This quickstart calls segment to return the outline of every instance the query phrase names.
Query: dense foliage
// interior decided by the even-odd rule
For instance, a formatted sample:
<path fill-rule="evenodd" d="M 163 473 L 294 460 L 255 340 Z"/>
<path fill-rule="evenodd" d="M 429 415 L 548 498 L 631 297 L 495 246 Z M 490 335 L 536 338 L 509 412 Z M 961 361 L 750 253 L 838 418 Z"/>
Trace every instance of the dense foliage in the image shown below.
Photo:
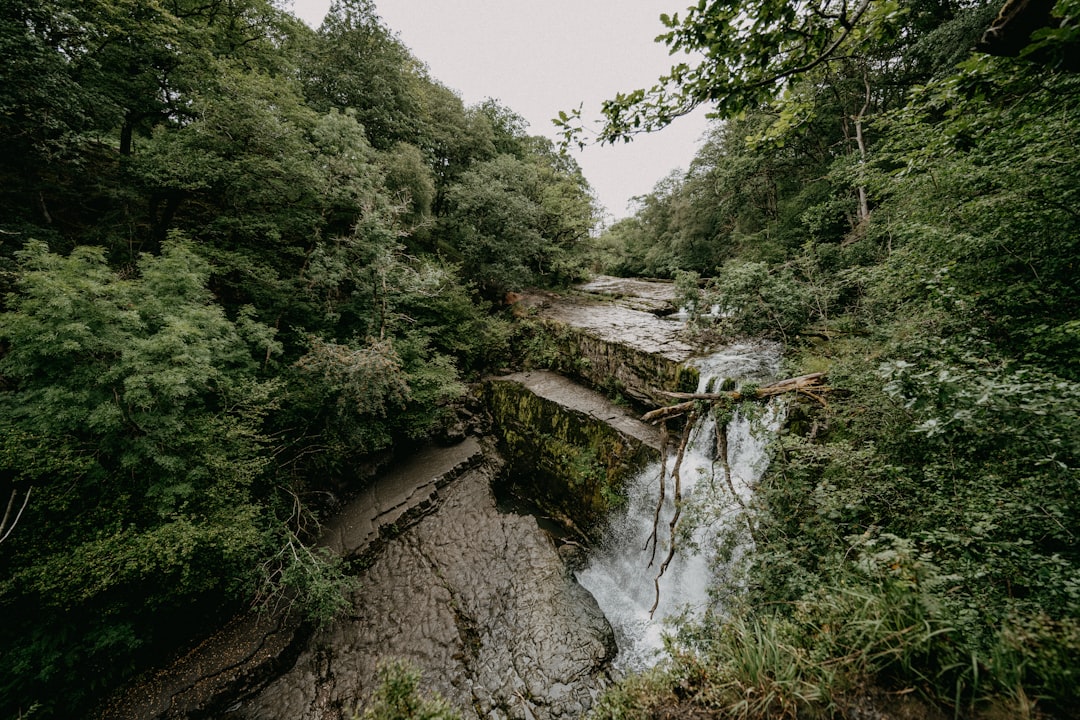
<path fill-rule="evenodd" d="M 701 3 L 680 23 L 672 18 L 673 39 L 708 54 L 700 70 L 676 75 L 666 93 L 624 94 L 611 103 L 611 137 L 663 120 L 674 102 L 717 101 L 722 116 L 689 171 L 669 177 L 593 246 L 596 265 L 615 272 L 676 277 L 696 308 L 720 307 L 721 317 L 700 316 L 701 328 L 723 334 L 768 335 L 788 340 L 793 373 L 826 369 L 836 393 L 798 405 L 751 513 L 755 551 L 745 572 L 746 606 L 681 631 L 673 644 L 675 659 L 667 672 L 628 682 L 601 705 L 600 717 L 642 717 L 671 702 L 762 717 L 852 715 L 874 687 L 885 706 L 912 692 L 951 716 L 1075 717 L 1080 663 L 1080 367 L 1079 203 L 1080 75 L 1059 67 L 1063 38 L 1076 38 L 1075 4 L 1059 3 L 1055 23 L 1020 60 L 972 54 L 971 49 L 998 9 L 981 3 L 791 3 L 769 0 L 751 3 Z M 730 44 L 751 26 L 769 30 L 736 53 Z M 835 22 L 862 7 L 868 14 L 848 32 Z M 761 10 L 755 25 L 736 22 L 734 12 L 752 7 Z M 846 35 L 844 50 L 813 63 L 839 34 Z M 768 55 L 757 43 L 768 40 L 795 53 Z"/>
<path fill-rule="evenodd" d="M 569 281 L 582 272 L 574 252 L 596 216 L 591 194 L 576 165 L 544 140 L 528 136 L 523 119 L 491 100 L 471 108 L 436 80 L 380 20 L 370 0 L 338 0 L 317 32 L 290 15 L 278 0 L 11 0 L 0 4 L 0 444 L 0 612 L 0 715 L 80 716 L 102 693 L 188 640 L 189 629 L 256 602 L 292 601 L 316 621 L 338 610 L 347 570 L 314 549 L 319 492 L 350 482 L 361 460 L 428 436 L 450 421 L 467 379 L 505 352 L 506 323 L 489 310 L 508 288 Z"/>
<path fill-rule="evenodd" d="M 379 19 L 370 0 L 338 0 L 317 32 L 296 21 L 276 0 L 12 0 L 0 4 L 0 404 L 0 714 L 77 717 L 104 693 L 187 640 L 187 628 L 258 602 L 293 601 L 316 622 L 339 610 L 348 570 L 314 549 L 320 483 L 347 483 L 359 461 L 432 434 L 449 421 L 472 373 L 504 357 L 508 327 L 488 310 L 509 288 L 574 279 L 595 213 L 586 183 L 575 165 L 494 100 L 470 108 L 433 78 Z M 1078 315 L 1080 77 L 1064 68 L 1077 40 L 1077 1 L 1058 1 L 1056 18 L 1016 60 L 970 54 L 998 7 L 984 2 L 705 0 L 666 21 L 668 46 L 702 54 L 699 65 L 679 64 L 656 88 L 621 95 L 605 106 L 607 140 L 662 126 L 697 104 L 711 103 L 722 116 L 689 171 L 665 178 L 631 216 L 589 244 L 595 269 L 676 278 L 694 307 L 725 310 L 697 321 L 708 332 L 779 336 L 790 343 L 792 370 L 827 370 L 838 393 L 795 416 L 750 516 L 757 550 L 745 570 L 746 606 L 679 631 L 669 671 L 630 681 L 601 703 L 600 715 L 647 715 L 664 703 L 763 716 L 853 714 L 866 689 L 920 696 L 953 714 L 1075 715 L 1080 661 L 1080 471 L 1080 321 Z M 414 673 L 391 667 L 369 716 L 450 716 L 444 704 L 417 698 Z"/>

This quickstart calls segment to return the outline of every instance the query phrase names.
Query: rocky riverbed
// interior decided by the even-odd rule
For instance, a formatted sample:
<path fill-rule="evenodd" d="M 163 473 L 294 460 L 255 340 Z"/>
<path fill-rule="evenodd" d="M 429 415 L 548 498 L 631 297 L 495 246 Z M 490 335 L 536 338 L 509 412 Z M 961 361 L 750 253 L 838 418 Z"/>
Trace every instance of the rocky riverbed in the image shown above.
<path fill-rule="evenodd" d="M 352 596 L 353 611 L 346 617 L 314 635 L 292 669 L 236 709 L 235 717 L 254 720 L 347 718 L 357 703 L 371 694 L 379 663 L 397 657 L 414 663 L 428 683 L 468 717 L 547 718 L 580 717 L 606 682 L 606 668 L 615 650 L 611 629 L 591 596 L 569 574 L 554 545 L 532 517 L 500 512 L 491 491 L 489 469 L 482 467 L 467 472 L 444 489 L 439 510 L 387 541 L 375 560 L 360 576 L 361 587 Z"/>
<path fill-rule="evenodd" d="M 106 718 L 181 718 L 226 717 L 241 720 L 347 720 L 362 707 L 375 688 L 380 664 L 403 659 L 421 671 L 425 689 L 437 691 L 467 718 L 541 720 L 582 717 L 606 686 L 616 649 L 613 632 L 592 595 L 578 583 L 564 558 L 575 543 L 563 544 L 539 526 L 537 517 L 500 508 L 493 488 L 530 495 L 569 496 L 568 505 L 550 504 L 550 514 L 572 527 L 595 519 L 597 511 L 575 513 L 572 505 L 601 508 L 605 495 L 618 489 L 623 474 L 657 452 L 656 430 L 642 425 L 635 413 L 594 391 L 613 378 L 629 395 L 647 398 L 649 387 L 676 389 L 696 380 L 697 370 L 683 366 L 693 347 L 680 335 L 680 324 L 660 317 L 671 310 L 670 287 L 656 282 L 633 288 L 604 279 L 569 299 L 535 298 L 543 322 L 568 343 L 561 351 L 597 376 L 578 374 L 576 381 L 545 372 L 520 373 L 488 381 L 485 397 L 495 426 L 487 439 L 469 437 L 454 446 L 418 448 L 364 487 L 324 527 L 321 543 L 351 562 L 359 580 L 346 615 L 325 628 L 312 629 L 285 613 L 241 616 L 162 670 L 118 695 L 105 711 Z M 566 476 L 554 484 L 541 485 L 521 477 L 542 466 Z M 518 447 L 508 442 L 508 428 L 517 435 Z"/>

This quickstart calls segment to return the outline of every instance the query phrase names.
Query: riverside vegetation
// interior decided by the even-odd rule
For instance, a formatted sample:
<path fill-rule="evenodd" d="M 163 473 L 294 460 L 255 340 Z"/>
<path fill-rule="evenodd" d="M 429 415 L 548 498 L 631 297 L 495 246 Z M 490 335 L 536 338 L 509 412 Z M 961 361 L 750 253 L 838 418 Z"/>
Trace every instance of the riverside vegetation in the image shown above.
<path fill-rule="evenodd" d="M 615 140 L 639 127 L 661 125 L 698 102 L 711 102 L 727 120 L 716 124 L 688 171 L 670 175 L 593 245 L 594 260 L 608 272 L 674 277 L 703 332 L 770 335 L 786 341 L 792 374 L 825 370 L 836 393 L 794 412 L 748 514 L 756 544 L 738 581 L 746 584 L 740 603 L 673 634 L 670 664 L 611 693 L 595 715 L 606 718 L 708 713 L 738 717 L 834 717 L 919 702 L 911 716 L 1074 717 L 1080 704 L 1080 567 L 1077 492 L 1080 487 L 1080 324 L 1078 115 L 1080 76 L 1064 67 L 1077 39 L 1077 4 L 1063 1 L 1020 60 L 970 52 L 999 8 L 981 3 L 795 3 L 701 3 L 668 22 L 667 44 L 702 52 L 701 66 L 678 68 L 654 89 L 621 95 L 607 105 L 605 135 Z"/>
<path fill-rule="evenodd" d="M 403 46 L 366 0 L 336 1 L 319 30 L 310 29 L 271 0 L 100 0 L 16 0 L 0 5 L 0 186 L 0 490 L 5 508 L 0 535 L 0 716 L 81 716 L 114 687 L 191 640 L 188 634 L 250 605 L 290 603 L 317 623 L 341 609 L 350 570 L 311 548 L 327 492 L 356 481 L 359 468 L 448 424 L 469 380 L 490 365 L 504 362 L 510 326 L 488 309 L 509 288 L 578 278 L 574 249 L 594 225 L 595 207 L 579 169 L 549 141 L 526 134 L 524 120 L 492 100 L 468 108 Z"/>
<path fill-rule="evenodd" d="M 467 108 L 401 44 L 367 0 L 337 0 L 319 30 L 309 29 L 271 1 L 12 0 L 0 7 L 0 178 L 0 499 L 6 509 L 0 522 L 0 713 L 17 717 L 82 715 L 110 690 L 191 639 L 180 630 L 255 603 L 293 602 L 316 623 L 340 610 L 350 570 L 310 548 L 325 491 L 355 480 L 356 468 L 449 424 L 469 379 L 516 361 L 518 325 L 492 306 L 508 289 L 572 282 L 588 270 L 674 278 L 702 333 L 776 336 L 786 342 L 792 375 L 825 370 L 834 389 L 823 404 L 797 405 L 748 514 L 756 543 L 739 575 L 742 602 L 673 632 L 668 663 L 622 683 L 602 699 L 595 716 L 833 717 L 916 699 L 923 712 L 963 717 L 1072 717 L 1080 703 L 1079 459 L 1080 455 L 1080 247 L 1080 77 L 1067 66 L 1077 38 L 1077 0 L 1063 0 L 1018 59 L 971 52 L 999 7 L 978 2 L 704 2 L 665 19 L 669 46 L 703 52 L 700 66 L 679 65 L 655 89 L 618 95 L 606 105 L 606 141 L 661 127 L 696 104 L 710 103 L 720 116 L 690 169 L 665 177 L 628 218 L 591 237 L 598 213 L 575 163 L 494 100 Z M 369 717 L 450 717 L 443 704 L 415 699 L 416 677 L 395 666 Z M 560 115 L 571 142 L 577 119 Z"/>

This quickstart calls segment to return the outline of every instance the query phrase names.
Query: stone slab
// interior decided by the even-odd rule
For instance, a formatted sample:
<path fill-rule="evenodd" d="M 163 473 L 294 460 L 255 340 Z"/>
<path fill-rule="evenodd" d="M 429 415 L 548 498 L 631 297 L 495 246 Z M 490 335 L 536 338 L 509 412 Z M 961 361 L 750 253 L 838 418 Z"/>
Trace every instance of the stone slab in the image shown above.
<path fill-rule="evenodd" d="M 204 714 L 208 708 L 232 704 L 229 698 L 241 696 L 282 670 L 281 663 L 290 664 L 306 636 L 299 618 L 285 612 L 253 611 L 239 615 L 184 655 L 118 694 L 99 716 L 105 720 L 139 720 L 184 718 Z M 413 520 L 436 503 L 439 490 L 484 459 L 481 444 L 472 436 L 452 447 L 426 446 L 380 475 L 324 526 L 321 542 L 343 556 L 356 556 L 370 548 L 384 527 Z"/>
<path fill-rule="evenodd" d="M 363 490 L 338 513 L 324 525 L 320 542 L 342 557 L 359 555 L 379 536 L 381 529 L 391 527 L 411 513 L 429 507 L 435 500 L 438 489 L 464 469 L 480 462 L 482 451 L 479 441 L 469 436 L 462 442 L 450 447 L 429 446 L 421 449 L 399 464 L 394 465 Z"/>
<path fill-rule="evenodd" d="M 639 353 L 659 356 L 676 363 L 684 363 L 700 351 L 687 337 L 685 323 L 679 320 L 666 318 L 616 302 L 610 302 L 582 296 L 566 296 L 547 300 L 538 312 L 542 320 L 553 321 L 579 330 L 611 344 L 623 346 Z"/>
<path fill-rule="evenodd" d="M 615 651 L 612 630 L 593 599 L 568 572 L 552 542 L 531 516 L 500 512 L 491 490 L 489 469 L 482 467 L 466 472 L 441 492 L 440 508 L 388 541 L 360 576 L 350 614 L 314 635 L 290 670 L 232 710 L 236 720 L 347 720 L 375 689 L 379 665 L 395 659 L 406 660 L 421 671 L 423 690 L 436 690 L 469 720 L 483 718 L 549 720 L 583 718 L 608 681 L 607 666 Z"/>
<path fill-rule="evenodd" d="M 538 396 L 572 411 L 579 412 L 620 432 L 658 451 L 662 448 L 661 432 L 655 427 L 642 422 L 635 413 L 614 403 L 600 393 L 585 387 L 557 373 L 546 371 L 529 371 L 502 376 L 492 381 L 499 382 L 510 382 L 519 384 Z"/>

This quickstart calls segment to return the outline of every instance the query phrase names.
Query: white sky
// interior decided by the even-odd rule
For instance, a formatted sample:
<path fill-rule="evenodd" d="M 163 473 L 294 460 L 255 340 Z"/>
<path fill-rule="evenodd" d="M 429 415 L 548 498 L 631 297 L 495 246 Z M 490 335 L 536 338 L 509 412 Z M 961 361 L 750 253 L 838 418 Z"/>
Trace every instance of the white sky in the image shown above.
<path fill-rule="evenodd" d="M 620 92 L 651 86 L 673 63 L 664 46 L 652 40 L 664 30 L 658 15 L 683 10 L 689 0 L 375 0 L 380 16 L 422 62 L 427 63 L 434 78 L 458 92 L 468 106 L 491 96 L 529 121 L 529 133 L 558 139 L 550 119 L 583 103 L 586 117 L 597 118 L 601 102 Z M 658 133 L 639 136 L 628 144 L 589 147 L 574 154 L 602 204 L 614 219 L 627 216 L 630 198 L 650 192 L 657 181 L 674 169 L 689 166 L 707 124 L 702 108 Z M 331 0 L 293 0 L 293 12 L 314 27 L 319 26 Z"/>

